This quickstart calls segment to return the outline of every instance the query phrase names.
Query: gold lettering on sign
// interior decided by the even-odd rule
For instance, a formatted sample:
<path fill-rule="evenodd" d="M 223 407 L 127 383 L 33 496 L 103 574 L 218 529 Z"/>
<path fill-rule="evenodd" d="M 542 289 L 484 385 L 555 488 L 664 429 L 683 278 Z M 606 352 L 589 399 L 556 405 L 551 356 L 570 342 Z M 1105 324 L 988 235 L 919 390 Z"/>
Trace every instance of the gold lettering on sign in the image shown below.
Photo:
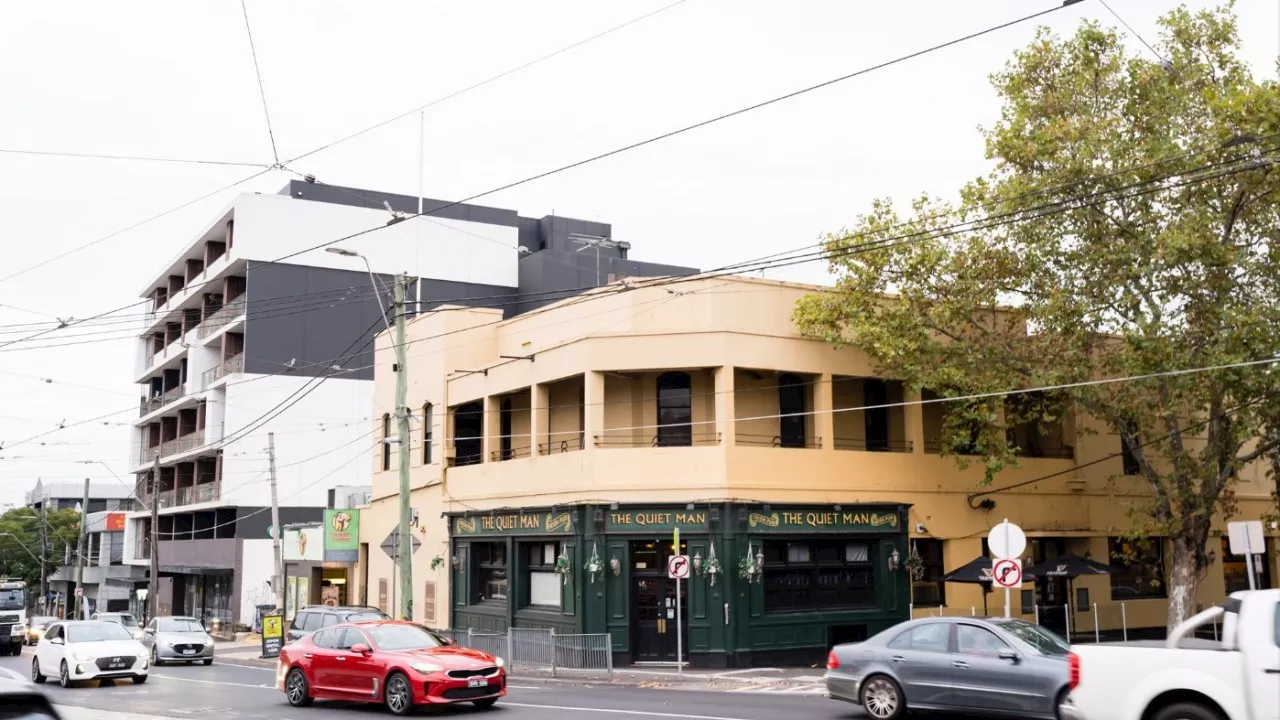
<path fill-rule="evenodd" d="M 460 534 L 465 533 L 476 533 L 476 524 L 474 519 L 470 518 L 457 518 L 456 523 L 457 532 Z"/>
<path fill-rule="evenodd" d="M 570 513 L 564 513 L 554 516 L 547 514 L 546 532 L 555 532 L 562 529 L 567 530 L 571 529 L 572 523 L 572 519 Z"/>
<path fill-rule="evenodd" d="M 627 525 L 631 524 L 631 515 L 627 513 L 611 513 L 610 518 L 610 524 L 615 525 Z"/>
<path fill-rule="evenodd" d="M 705 525 L 706 521 L 706 514 L 700 512 L 696 513 L 676 513 L 675 525 Z"/>
<path fill-rule="evenodd" d="M 767 516 L 759 513 L 750 513 L 749 518 L 749 526 L 754 528 L 760 525 L 776 528 L 779 524 L 779 518 L 777 513 L 773 513 Z"/>

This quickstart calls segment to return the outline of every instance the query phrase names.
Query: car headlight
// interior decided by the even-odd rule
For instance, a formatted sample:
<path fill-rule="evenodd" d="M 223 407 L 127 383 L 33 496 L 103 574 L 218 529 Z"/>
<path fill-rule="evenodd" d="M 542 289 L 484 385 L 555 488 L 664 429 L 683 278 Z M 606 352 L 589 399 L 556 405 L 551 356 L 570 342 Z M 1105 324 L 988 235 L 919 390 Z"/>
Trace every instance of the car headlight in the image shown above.
<path fill-rule="evenodd" d="M 81 662 L 85 662 L 93 660 L 93 656 L 86 652 L 81 651 L 77 651 L 73 653 L 74 659 Z"/>
<path fill-rule="evenodd" d="M 435 664 L 424 662 L 420 662 L 412 665 L 411 667 L 416 671 L 422 674 L 431 674 L 443 671 L 443 667 Z"/>
<path fill-rule="evenodd" d="M 11 635 L 19 635 L 23 634 L 23 627 L 19 625 L 15 625 L 11 627 Z"/>
<path fill-rule="evenodd" d="M 499 656 L 494 656 L 495 664 L 497 667 L 501 668 L 505 666 L 505 662 L 503 658 Z"/>

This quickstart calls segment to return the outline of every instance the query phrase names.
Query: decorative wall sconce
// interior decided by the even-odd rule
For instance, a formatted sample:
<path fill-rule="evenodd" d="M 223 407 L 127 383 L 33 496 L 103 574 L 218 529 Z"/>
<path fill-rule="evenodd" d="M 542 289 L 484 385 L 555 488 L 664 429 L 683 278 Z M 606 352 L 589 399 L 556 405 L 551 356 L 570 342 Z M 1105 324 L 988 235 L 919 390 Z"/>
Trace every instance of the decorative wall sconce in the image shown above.
<path fill-rule="evenodd" d="M 692 568 L 695 575 L 701 575 L 702 573 L 703 560 L 699 551 L 692 559 Z"/>
<path fill-rule="evenodd" d="M 454 554 L 451 559 L 451 564 L 454 569 L 458 569 L 460 567 L 461 563 L 460 557 Z"/>
<path fill-rule="evenodd" d="M 572 570 L 569 559 L 566 553 L 563 550 L 555 562 L 555 572 L 561 576 L 563 585 L 567 586 L 571 582 Z"/>
<path fill-rule="evenodd" d="M 900 555 L 897 549 L 895 547 L 888 556 L 888 561 L 887 565 L 890 572 L 894 572 L 897 571 L 900 565 Z"/>
<path fill-rule="evenodd" d="M 592 552 L 591 556 L 584 566 L 584 570 L 588 573 L 589 579 L 589 583 L 595 583 L 603 568 L 599 560 L 596 543 L 593 543 Z"/>
<path fill-rule="evenodd" d="M 619 559 L 615 557 L 610 559 L 609 564 L 611 570 L 614 576 L 619 576 L 621 570 L 620 563 Z"/>

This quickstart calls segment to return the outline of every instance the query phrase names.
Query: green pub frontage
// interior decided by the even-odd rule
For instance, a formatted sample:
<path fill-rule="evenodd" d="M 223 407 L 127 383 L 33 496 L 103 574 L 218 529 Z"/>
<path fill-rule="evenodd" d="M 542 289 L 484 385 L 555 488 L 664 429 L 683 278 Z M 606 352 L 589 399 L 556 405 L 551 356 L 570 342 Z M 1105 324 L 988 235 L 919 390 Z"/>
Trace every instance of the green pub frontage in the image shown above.
<path fill-rule="evenodd" d="M 449 517 L 452 550 L 451 627 L 504 633 L 509 627 L 554 629 L 557 634 L 611 633 L 615 664 L 677 662 L 677 623 L 684 623 L 685 661 L 696 667 L 735 667 L 822 662 L 832 644 L 861 640 L 909 617 L 907 505 L 800 505 L 724 503 L 675 506 L 588 505 L 458 514 Z M 676 581 L 667 577 L 667 562 L 674 553 L 690 557 L 691 577 L 680 583 L 682 617 L 677 617 Z M 673 547 L 678 528 L 680 548 Z"/>

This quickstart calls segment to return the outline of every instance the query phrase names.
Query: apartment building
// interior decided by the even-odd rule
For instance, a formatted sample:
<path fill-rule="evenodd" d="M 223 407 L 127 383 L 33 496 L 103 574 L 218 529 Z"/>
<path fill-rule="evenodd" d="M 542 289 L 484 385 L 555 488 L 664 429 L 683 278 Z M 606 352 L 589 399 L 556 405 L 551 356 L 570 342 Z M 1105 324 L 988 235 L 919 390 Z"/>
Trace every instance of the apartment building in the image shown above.
<path fill-rule="evenodd" d="M 42 479 L 37 479 L 35 486 L 25 494 L 25 504 L 33 509 L 38 511 L 42 509 L 52 512 L 59 510 L 73 509 L 82 503 L 84 496 L 84 482 L 53 482 Z M 133 509 L 135 504 L 130 487 L 117 483 L 91 482 L 89 488 L 89 502 L 86 512 L 93 513 L 105 511 L 125 511 Z"/>
<path fill-rule="evenodd" d="M 412 507 L 422 548 L 413 558 L 414 618 L 441 627 L 501 631 L 510 627 L 554 628 L 561 633 L 610 633 L 616 662 L 675 661 L 675 623 L 682 623 L 690 663 L 712 667 L 822 661 L 830 644 L 864 638 L 913 615 L 984 613 L 983 586 L 943 582 L 945 574 L 987 554 L 984 537 L 992 525 L 1007 517 L 1028 532 L 1027 565 L 1072 554 L 1112 565 L 1111 577 L 1043 578 L 1013 593 L 1013 613 L 1066 633 L 1132 632 L 1165 626 L 1168 541 L 1158 538 L 1137 549 L 1124 540 L 1130 510 L 1147 492 L 1121 451 L 1121 439 L 1091 417 L 1066 417 L 1050 428 L 1013 428 L 1023 458 L 984 488 L 981 462 L 960 470 L 954 457 L 939 455 L 946 406 L 874 372 L 865 354 L 799 336 L 790 319 L 797 299 L 823 288 L 744 278 L 717 278 L 679 282 L 636 282 L 626 292 L 595 291 L 592 301 L 568 301 L 496 323 L 497 311 L 479 308 L 421 316 L 410 325 L 409 399 L 416 418 L 412 442 L 383 446 L 371 454 L 373 502 L 361 515 L 363 597 L 385 606 L 394 569 L 377 546 L 397 525 L 397 451 L 412 453 Z M 1205 605 L 1246 582 L 1242 560 L 1213 547 L 1217 559 L 1199 591 Z M 1270 506 L 1270 487 L 1260 467 L 1243 468 L 1236 488 L 1240 517 L 1260 517 Z M 676 528 L 694 571 L 675 616 L 675 584 L 664 571 Z M 392 349 L 385 335 L 379 337 L 374 412 L 393 404 Z M 1273 537 L 1259 579 L 1267 586 L 1277 571 Z"/>
<path fill-rule="evenodd" d="M 384 325 L 378 295 L 391 287 L 395 273 L 411 276 L 410 301 L 420 311 L 442 301 L 488 306 L 508 314 L 576 292 L 596 260 L 572 251 L 570 236 L 609 237 L 610 225 L 558 217 L 525 218 L 510 210 L 424 199 L 431 217 L 398 222 L 418 207 L 417 197 L 294 181 L 276 194 L 244 194 L 214 218 L 141 288 L 147 313 L 131 378 L 143 389 L 129 449 L 141 501 L 160 506 L 157 532 L 161 611 L 201 616 L 224 627 L 251 624 L 254 606 L 273 595 L 269 582 L 273 570 L 266 434 L 274 432 L 281 526 L 320 521 L 333 487 L 370 485 L 371 466 L 361 461 L 374 441 L 369 432 L 373 368 L 369 340 Z M 147 566 L 152 550 L 149 514 L 131 514 L 126 527 L 125 563 Z M 623 244 L 608 242 L 603 263 L 612 274 L 649 275 L 685 270 L 628 260 Z M 341 242 L 342 255 L 316 247 L 377 226 L 383 229 Z M 572 274 L 540 272 L 542 264 L 573 267 Z"/>
<path fill-rule="evenodd" d="M 85 554 L 81 588 L 90 612 L 131 612 L 140 618 L 143 605 L 137 591 L 147 587 L 147 568 L 124 564 L 124 532 L 126 521 L 126 512 L 90 512 L 86 518 Z M 66 608 L 68 601 L 74 602 L 74 592 L 76 588 L 77 564 L 74 548 L 68 546 L 61 565 L 48 579 L 49 589 L 53 596 L 47 601 L 50 608 Z"/>

